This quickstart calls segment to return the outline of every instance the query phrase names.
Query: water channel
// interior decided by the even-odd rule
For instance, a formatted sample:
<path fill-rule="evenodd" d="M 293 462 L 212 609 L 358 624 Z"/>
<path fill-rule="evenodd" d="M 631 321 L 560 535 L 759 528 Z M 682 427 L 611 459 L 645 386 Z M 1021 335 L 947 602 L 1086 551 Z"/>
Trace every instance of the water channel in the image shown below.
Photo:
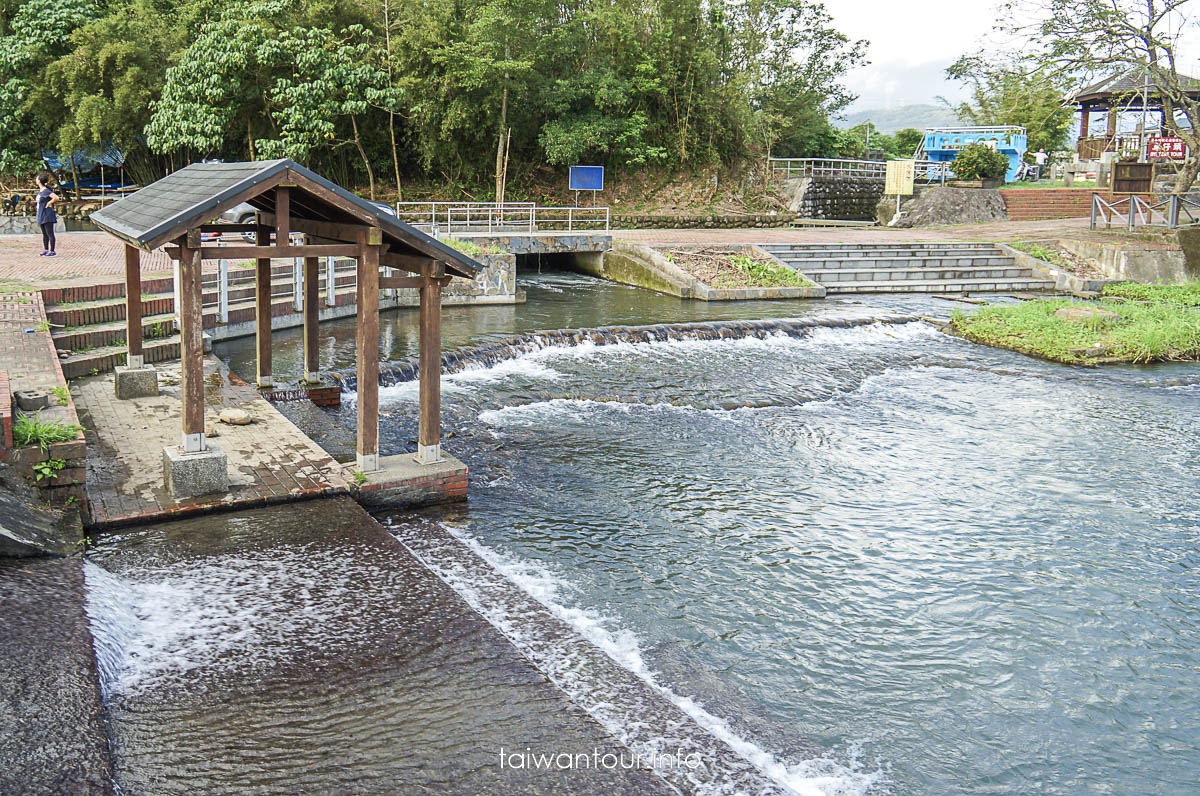
<path fill-rule="evenodd" d="M 547 621 L 563 622 L 650 690 L 728 743 L 777 786 L 803 793 L 1193 793 L 1200 778 L 1200 499 L 1200 369 L 1193 365 L 1072 369 L 966 343 L 917 322 L 722 339 L 549 346 L 445 377 L 443 403 L 448 448 L 472 467 L 469 505 L 379 519 L 399 543 L 393 547 L 314 506 L 132 531 L 95 547 L 87 571 L 122 783 L 129 793 L 292 783 L 330 791 L 491 791 L 502 781 L 478 751 L 540 728 L 548 740 L 573 709 L 590 714 L 561 732 L 567 746 L 638 731 L 633 707 L 614 719 L 622 688 L 601 668 L 566 660 L 568 643 L 544 640 Z M 465 347 L 533 330 L 697 321 L 949 312 L 946 303 L 926 298 L 870 297 L 844 301 L 710 304 L 683 301 L 567 273 L 523 274 L 527 305 L 446 311 L 445 346 Z M 381 389 L 383 453 L 412 449 L 416 432 L 414 383 Z M 355 416 L 350 395 L 341 410 L 280 407 L 336 454 L 350 454 Z M 402 310 L 384 318 L 384 355 L 401 360 L 416 354 L 416 312 Z M 353 319 L 322 325 L 322 367 L 353 367 Z M 496 629 L 557 687 L 538 691 L 536 672 L 499 663 Z M 276 373 L 297 376 L 299 330 L 276 333 Z M 507 789 L 594 792 L 595 779 L 541 781 L 528 778 Z M 253 342 L 241 339 L 216 349 L 243 376 L 253 373 Z M 475 607 L 488 622 L 443 618 L 454 599 Z M 438 739 L 459 738 L 457 761 L 433 760 Z M 730 779 L 699 781 L 700 791 L 731 792 Z M 612 790 L 637 792 L 642 784 L 613 779 Z M 438 659 L 456 662 L 439 676 Z"/>

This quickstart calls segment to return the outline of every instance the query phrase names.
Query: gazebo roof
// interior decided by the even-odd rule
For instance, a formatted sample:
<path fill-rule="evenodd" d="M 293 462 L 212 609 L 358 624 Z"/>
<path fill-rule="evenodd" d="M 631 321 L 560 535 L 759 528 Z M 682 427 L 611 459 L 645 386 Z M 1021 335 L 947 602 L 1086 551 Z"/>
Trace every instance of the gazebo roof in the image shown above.
<path fill-rule="evenodd" d="M 480 265 L 459 251 L 400 221 L 392 214 L 287 158 L 267 161 L 191 164 L 90 215 L 91 220 L 100 228 L 134 246 L 149 252 L 218 217 L 222 213 L 244 202 L 261 211 L 274 214 L 276 205 L 275 187 L 289 186 L 289 217 L 319 224 L 358 225 L 380 228 L 388 252 L 432 258 L 461 275 L 471 277 L 482 270 Z"/>
<path fill-rule="evenodd" d="M 1070 98 L 1070 102 L 1077 105 L 1085 103 L 1105 103 L 1114 99 L 1139 95 L 1146 87 L 1147 69 L 1133 68 L 1104 78 L 1080 89 Z M 1191 94 L 1200 95 L 1200 79 L 1184 75 L 1179 75 L 1181 85 Z M 1149 83 L 1149 94 L 1152 99 L 1157 97 L 1158 92 L 1152 76 Z"/>

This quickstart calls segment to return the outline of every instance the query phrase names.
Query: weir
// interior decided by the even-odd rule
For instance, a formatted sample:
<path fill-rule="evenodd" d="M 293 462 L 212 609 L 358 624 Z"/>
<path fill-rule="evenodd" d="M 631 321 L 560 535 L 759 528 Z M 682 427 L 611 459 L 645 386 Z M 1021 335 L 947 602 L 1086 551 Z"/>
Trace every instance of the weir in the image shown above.
<path fill-rule="evenodd" d="M 554 346 L 605 345 L 692 340 L 720 340 L 752 337 L 762 339 L 780 335 L 800 338 L 816 328 L 848 328 L 881 324 L 902 324 L 925 320 L 923 315 L 897 313 L 854 317 L 825 317 L 786 319 L 745 320 L 605 327 L 590 329 L 565 329 L 534 332 L 444 352 L 441 358 L 441 373 L 450 374 L 473 368 L 486 367 Z M 420 377 L 420 358 L 411 358 L 404 361 L 384 363 L 380 366 L 379 382 L 386 386 L 415 380 Z M 347 390 L 357 390 L 358 378 L 354 371 L 344 370 L 326 374 Z"/>

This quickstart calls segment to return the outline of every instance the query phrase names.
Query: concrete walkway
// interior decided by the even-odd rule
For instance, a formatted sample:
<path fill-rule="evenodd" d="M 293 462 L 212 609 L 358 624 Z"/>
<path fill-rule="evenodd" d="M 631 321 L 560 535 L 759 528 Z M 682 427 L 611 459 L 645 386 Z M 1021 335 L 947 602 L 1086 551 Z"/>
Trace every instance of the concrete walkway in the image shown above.
<path fill-rule="evenodd" d="M 181 396 L 179 363 L 159 366 L 159 396 L 120 401 L 115 398 L 112 374 L 82 379 L 75 383 L 81 419 L 88 432 L 88 450 L 86 488 L 90 514 L 89 528 L 106 529 L 129 523 L 163 520 L 179 515 L 224 508 L 245 508 L 348 492 L 348 472 L 290 422 L 252 388 L 212 358 L 205 359 L 206 430 L 210 440 L 228 455 L 230 492 L 176 501 L 164 487 L 163 446 L 180 444 Z M 255 422 L 237 427 L 217 422 L 218 413 L 227 406 L 245 409 Z"/>

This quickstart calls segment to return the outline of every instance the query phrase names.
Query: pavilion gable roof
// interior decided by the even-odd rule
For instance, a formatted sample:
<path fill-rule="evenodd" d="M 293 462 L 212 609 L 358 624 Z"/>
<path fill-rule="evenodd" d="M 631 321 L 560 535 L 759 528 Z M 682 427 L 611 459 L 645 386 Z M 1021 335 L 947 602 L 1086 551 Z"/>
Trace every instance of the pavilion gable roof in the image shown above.
<path fill-rule="evenodd" d="M 1106 77 L 1076 91 L 1071 98 L 1072 104 L 1079 104 L 1083 102 L 1101 101 L 1140 94 L 1145 89 L 1146 79 L 1146 69 L 1130 69 Z M 1179 75 L 1181 85 L 1190 93 L 1200 93 L 1200 79 L 1184 75 Z M 1150 92 L 1153 97 L 1157 94 L 1155 85 L 1151 80 Z"/>
<path fill-rule="evenodd" d="M 263 213 L 275 213 L 276 187 L 289 186 L 289 217 L 322 224 L 358 225 L 379 228 L 388 252 L 436 259 L 461 276 L 472 277 L 483 268 L 463 253 L 400 221 L 397 217 L 287 158 L 267 161 L 191 164 L 91 214 L 90 219 L 100 228 L 136 247 L 148 251 L 173 241 L 245 201 Z"/>

